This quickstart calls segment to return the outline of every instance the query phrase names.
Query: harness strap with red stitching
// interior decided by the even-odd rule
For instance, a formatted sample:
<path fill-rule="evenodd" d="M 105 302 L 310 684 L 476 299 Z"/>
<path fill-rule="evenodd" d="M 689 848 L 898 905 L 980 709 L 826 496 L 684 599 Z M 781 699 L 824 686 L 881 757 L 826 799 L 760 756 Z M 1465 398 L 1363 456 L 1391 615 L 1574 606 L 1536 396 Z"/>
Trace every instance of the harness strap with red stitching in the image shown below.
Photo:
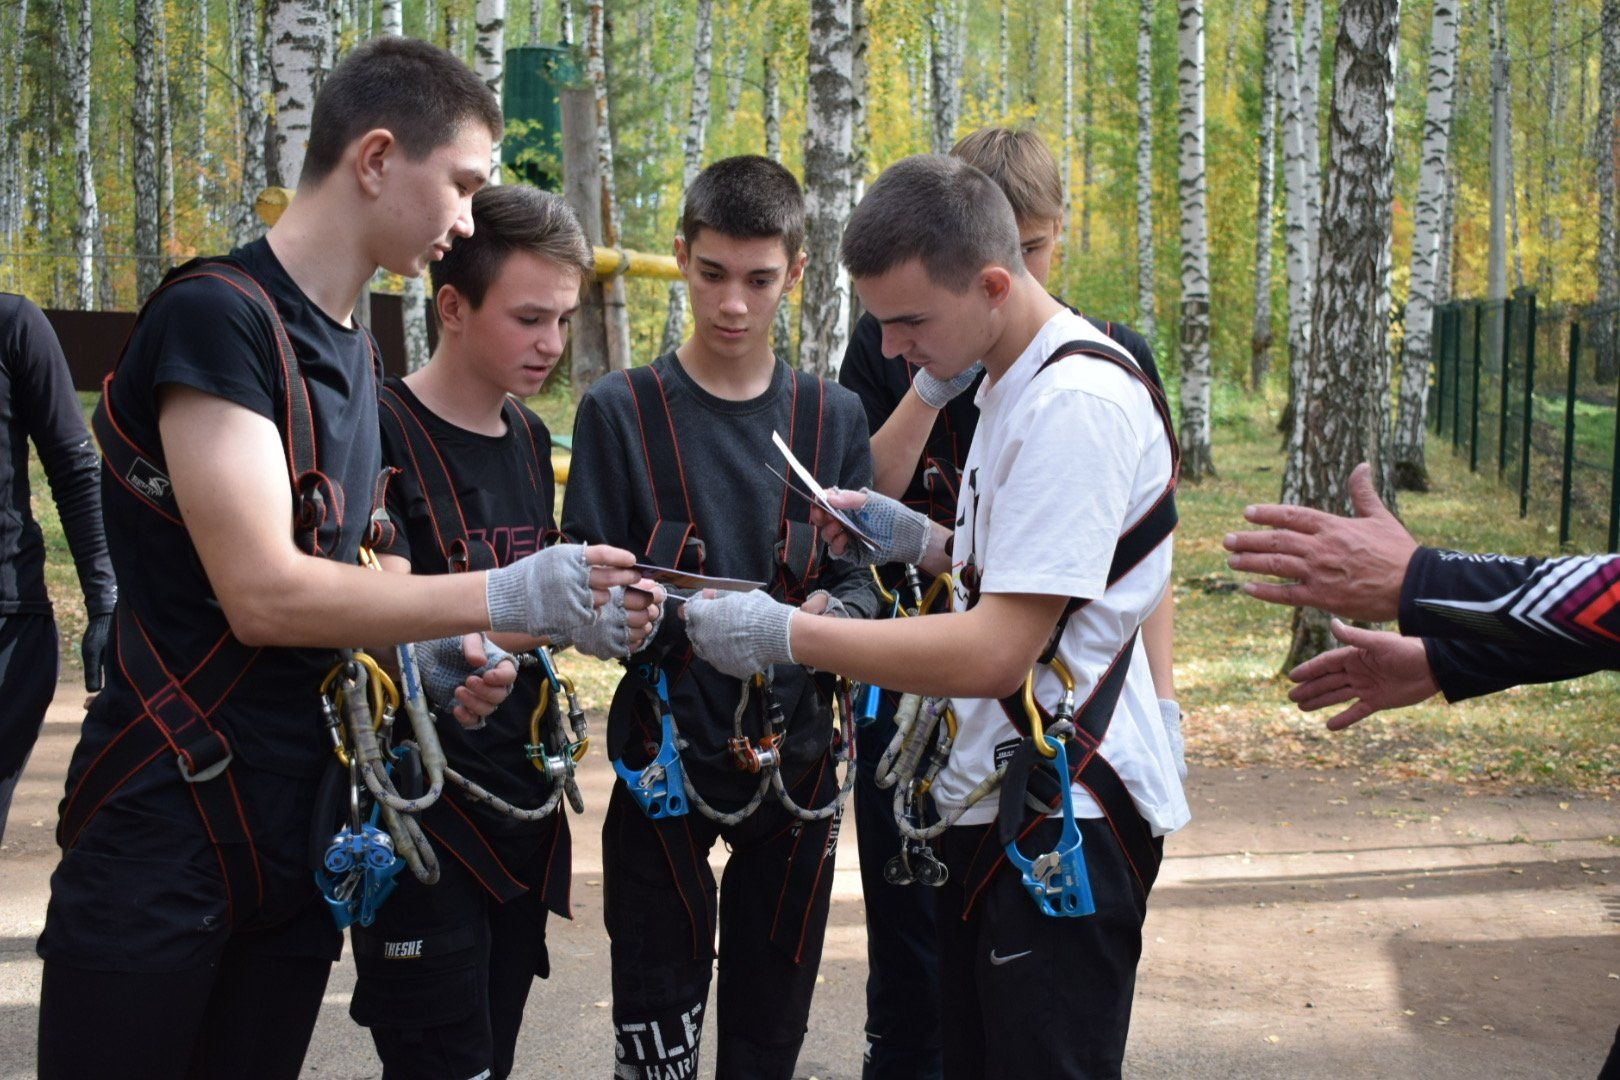
<path fill-rule="evenodd" d="M 164 757 L 171 757 L 178 770 L 191 781 L 188 786 L 220 862 L 233 924 L 247 922 L 263 902 L 263 886 L 256 849 L 235 781 L 228 767 L 233 755 L 226 738 L 212 723 L 212 716 L 256 660 L 261 650 L 247 648 L 226 633 L 190 674 L 176 677 L 164 664 L 127 602 L 117 605 L 116 661 L 142 700 L 143 713 L 119 732 L 81 775 L 64 804 L 56 835 L 64 852 L 72 847 L 101 806 L 136 774 Z"/>

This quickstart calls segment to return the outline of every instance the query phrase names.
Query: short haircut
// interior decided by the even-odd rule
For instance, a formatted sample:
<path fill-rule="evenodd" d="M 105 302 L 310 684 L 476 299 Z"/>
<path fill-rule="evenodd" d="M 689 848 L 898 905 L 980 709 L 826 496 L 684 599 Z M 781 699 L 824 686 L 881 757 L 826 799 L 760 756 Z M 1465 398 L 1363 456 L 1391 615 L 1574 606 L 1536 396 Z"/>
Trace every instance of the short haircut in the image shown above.
<path fill-rule="evenodd" d="M 920 260 L 931 282 L 957 293 L 965 293 L 986 265 L 999 265 L 1017 277 L 1026 273 L 1013 209 L 999 187 L 986 175 L 964 161 L 943 155 L 915 155 L 893 164 L 876 179 L 852 215 L 842 236 L 841 260 L 853 279 L 877 277 L 913 259 Z"/>
<path fill-rule="evenodd" d="M 420 40 L 390 35 L 376 38 L 357 47 L 327 75 L 316 97 L 300 183 L 319 183 L 336 168 L 348 144 L 377 127 L 391 131 L 410 160 L 420 160 L 456 137 L 465 123 L 477 123 L 488 129 L 494 139 L 500 138 L 504 129 L 500 104 L 486 85 L 462 62 L 442 48 Z"/>
<path fill-rule="evenodd" d="M 689 246 L 704 228 L 738 239 L 781 238 L 790 261 L 800 252 L 805 236 L 805 206 L 800 186 L 791 173 L 772 159 L 756 155 L 744 155 L 720 160 L 703 169 L 686 192 L 680 223 L 681 235 Z"/>
<path fill-rule="evenodd" d="M 429 265 L 435 292 L 447 284 L 454 287 L 474 309 L 479 307 L 507 259 L 516 252 L 528 252 L 559 267 L 577 272 L 583 281 L 594 270 L 593 252 L 573 211 L 562 197 L 521 183 L 482 188 L 472 197 L 473 234 L 457 239 L 442 259 Z"/>
<path fill-rule="evenodd" d="M 959 140 L 949 153 L 985 173 L 1005 194 L 1019 222 L 1028 225 L 1052 222 L 1061 219 L 1064 207 L 1063 186 L 1059 167 L 1045 141 L 1034 131 L 987 126 Z"/>

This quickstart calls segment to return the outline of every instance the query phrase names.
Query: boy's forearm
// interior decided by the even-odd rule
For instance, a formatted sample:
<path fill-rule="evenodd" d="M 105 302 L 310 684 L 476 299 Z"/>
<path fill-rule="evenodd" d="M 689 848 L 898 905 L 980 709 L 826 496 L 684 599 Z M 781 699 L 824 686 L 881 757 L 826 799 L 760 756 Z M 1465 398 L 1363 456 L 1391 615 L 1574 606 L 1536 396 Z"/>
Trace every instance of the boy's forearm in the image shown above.
<path fill-rule="evenodd" d="M 985 597 L 974 610 L 914 618 L 871 621 L 853 621 L 795 613 L 791 625 L 791 645 L 794 662 L 896 691 L 964 698 L 997 698 L 1015 692 L 1036 660 L 1066 601 L 1062 597 L 998 595 Z"/>
<path fill-rule="evenodd" d="M 908 391 L 885 423 L 871 438 L 874 489 L 893 498 L 901 498 L 910 484 L 939 412 L 922 401 L 915 392 Z"/>

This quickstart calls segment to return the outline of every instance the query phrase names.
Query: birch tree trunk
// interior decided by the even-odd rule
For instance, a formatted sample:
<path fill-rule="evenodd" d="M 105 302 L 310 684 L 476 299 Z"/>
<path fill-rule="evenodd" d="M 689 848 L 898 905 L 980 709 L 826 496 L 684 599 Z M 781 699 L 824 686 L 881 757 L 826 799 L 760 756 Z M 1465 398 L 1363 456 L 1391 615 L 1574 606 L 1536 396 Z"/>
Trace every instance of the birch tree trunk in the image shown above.
<path fill-rule="evenodd" d="M 1316 273 L 1316 260 L 1320 245 L 1323 190 L 1321 169 L 1322 153 L 1320 130 L 1321 47 L 1323 39 L 1323 0 L 1304 0 L 1300 33 L 1299 97 L 1306 172 L 1305 177 L 1308 212 L 1308 248 L 1310 256 L 1308 267 L 1313 279 Z"/>
<path fill-rule="evenodd" d="M 175 189 L 173 139 L 173 122 L 169 55 L 167 33 L 167 3 L 159 7 L 156 19 L 159 87 L 158 100 L 159 143 L 161 147 L 162 201 L 161 215 L 168 244 L 171 249 L 178 245 L 175 218 Z"/>
<path fill-rule="evenodd" d="M 501 101 L 504 75 L 506 0 L 477 0 L 475 14 L 474 70 L 494 95 L 497 101 Z M 500 184 L 501 143 L 496 141 L 492 154 L 490 184 Z"/>
<path fill-rule="evenodd" d="M 261 89 L 262 77 L 260 67 L 259 13 L 257 0 L 235 0 L 235 32 L 239 88 L 238 113 L 241 130 L 241 187 L 233 214 L 233 238 L 236 244 L 246 243 L 263 230 L 253 207 L 258 195 L 267 184 L 265 153 L 267 130 L 266 98 Z"/>
<path fill-rule="evenodd" d="M 208 118 L 210 98 L 209 86 L 210 74 L 209 55 L 211 42 L 210 35 L 209 3 L 204 0 L 197 4 L 197 30 L 194 77 L 197 100 L 197 112 L 193 134 L 192 156 L 195 164 L 195 200 L 200 220 L 206 225 L 211 225 L 215 218 L 211 195 L 212 156 L 209 150 L 209 127 Z"/>
<path fill-rule="evenodd" d="M 1311 348 L 1311 310 L 1315 285 L 1303 119 L 1300 98 L 1300 81 L 1291 4 L 1284 2 L 1274 12 L 1277 22 L 1272 38 L 1281 45 L 1277 55 L 1285 212 L 1285 265 L 1288 281 L 1289 399 L 1279 426 L 1287 436 L 1281 501 L 1291 503 L 1299 501 L 1303 411 L 1299 406 L 1305 385 L 1306 368 Z"/>
<path fill-rule="evenodd" d="M 1537 271 L 1538 287 L 1548 302 L 1553 298 L 1555 273 L 1552 252 L 1563 236 L 1557 207 L 1561 186 L 1558 149 L 1562 120 L 1562 98 L 1565 73 L 1561 50 L 1563 28 L 1564 0 L 1552 0 L 1549 19 L 1549 36 L 1552 52 L 1548 64 L 1546 121 L 1541 144 L 1543 155 L 1541 183 L 1541 211 L 1539 229 L 1541 248 Z"/>
<path fill-rule="evenodd" d="M 710 109 L 710 81 L 713 47 L 712 32 L 713 0 L 698 0 L 696 9 L 693 47 L 694 53 L 690 109 L 685 138 L 682 183 L 683 198 L 700 172 Z M 668 306 L 660 353 L 672 351 L 680 345 L 684 337 L 686 290 L 684 281 L 676 280 L 671 283 L 668 292 Z"/>
<path fill-rule="evenodd" d="M 851 171 L 853 132 L 853 12 L 850 0 L 810 0 L 807 96 L 804 161 L 808 264 L 803 280 L 800 316 L 800 368 L 819 375 L 830 376 L 843 356 L 848 334 L 848 281 L 837 255 L 842 231 L 851 211 L 854 180 Z"/>
<path fill-rule="evenodd" d="M 90 76 L 93 36 L 93 19 L 90 0 L 80 0 L 70 6 L 75 10 L 76 27 L 70 26 L 69 15 L 70 4 L 64 1 L 58 7 L 58 25 L 64 49 L 73 117 L 75 170 L 78 193 L 78 208 L 73 235 L 76 260 L 75 299 L 80 310 L 93 309 L 96 301 L 96 246 L 99 235 L 99 214 L 90 142 L 91 110 Z"/>
<path fill-rule="evenodd" d="M 572 0 L 559 0 L 559 39 L 562 44 L 572 46 L 575 41 L 575 30 Z"/>
<path fill-rule="evenodd" d="M 1152 200 L 1153 192 L 1152 152 L 1153 126 L 1152 20 L 1154 0 L 1140 0 L 1138 13 L 1137 65 L 1137 159 L 1136 202 L 1138 326 L 1151 345 L 1157 342 L 1156 307 L 1156 278 Z"/>
<path fill-rule="evenodd" d="M 1487 297 L 1496 301 L 1507 297 L 1507 242 L 1506 219 L 1508 175 L 1507 142 L 1509 136 L 1507 127 L 1508 63 L 1501 29 L 1500 10 L 1501 0 L 1491 0 L 1489 15 L 1490 38 L 1491 108 L 1490 146 L 1490 212 Z M 1490 326 L 1490 345 L 1499 345 L 1499 318 L 1492 318 Z M 1487 355 L 1498 355 L 1493 347 Z"/>
<path fill-rule="evenodd" d="M 998 69 L 1000 80 L 1000 113 L 1004 118 L 1011 110 L 1010 34 L 1008 0 L 1001 0 L 999 7 L 999 60 Z"/>
<path fill-rule="evenodd" d="M 134 30 L 135 74 L 132 123 L 134 141 L 133 164 L 134 198 L 134 243 L 137 262 L 137 299 L 142 302 L 160 282 L 163 271 L 160 253 L 160 220 L 157 133 L 157 101 L 156 72 L 157 50 L 157 19 L 161 17 L 160 0 L 134 0 Z"/>
<path fill-rule="evenodd" d="M 1598 158 L 1599 213 L 1597 247 L 1598 301 L 1601 306 L 1620 303 L 1620 223 L 1616 200 L 1616 122 L 1620 115 L 1620 0 L 1604 0 L 1602 8 L 1597 123 L 1594 147 Z M 1596 350 L 1596 378 L 1605 385 L 1613 385 L 1620 370 L 1620 335 L 1616 331 L 1620 316 L 1611 313 L 1596 320 L 1594 339 Z"/>
<path fill-rule="evenodd" d="M 1179 175 L 1181 259 L 1180 343 L 1181 377 L 1179 438 L 1182 452 L 1181 477 L 1195 484 L 1215 473 L 1211 444 L 1211 418 L 1210 296 L 1205 148 L 1205 105 L 1203 0 L 1179 0 L 1178 38 L 1179 42 Z"/>
<path fill-rule="evenodd" d="M 766 156 L 775 161 L 781 162 L 781 105 L 779 63 L 777 52 L 779 44 L 773 23 L 767 34 L 767 45 L 762 60 L 762 105 L 765 147 L 764 152 Z"/>
<path fill-rule="evenodd" d="M 402 0 L 380 0 L 380 33 L 384 36 L 403 36 Z"/>
<path fill-rule="evenodd" d="M 1094 92 L 1096 73 L 1094 62 L 1092 32 L 1091 28 L 1093 11 L 1089 0 L 1082 9 L 1082 59 L 1085 85 L 1082 102 L 1081 123 L 1081 171 L 1080 252 L 1088 255 L 1091 250 L 1092 181 L 1094 172 L 1094 143 L 1092 131 L 1095 114 L 1095 99 Z"/>
<path fill-rule="evenodd" d="M 8 84 L 4 114 L 0 121 L 5 127 L 0 133 L 0 177 L 4 182 L 0 184 L 0 232 L 4 233 L 8 249 L 14 249 L 22 224 L 24 200 L 22 178 L 22 144 L 18 135 L 21 110 L 27 29 L 28 0 L 17 0 L 9 55 L 11 78 Z"/>
<path fill-rule="evenodd" d="M 947 154 L 954 144 L 959 110 L 959 96 L 952 76 L 955 68 L 954 51 L 954 33 L 946 0 L 934 0 L 930 8 L 929 21 L 929 33 L 931 45 L 931 81 L 933 106 L 932 145 L 934 153 Z"/>
<path fill-rule="evenodd" d="M 1259 147 L 1257 175 L 1254 312 L 1251 335 L 1250 386 L 1257 393 L 1263 388 L 1270 371 L 1270 351 L 1273 340 L 1272 323 L 1272 252 L 1275 185 L 1277 91 L 1277 42 L 1274 37 L 1278 20 L 1275 8 L 1288 0 L 1267 0 L 1262 38 Z"/>
<path fill-rule="evenodd" d="M 274 181 L 282 186 L 296 187 L 303 165 L 314 101 L 321 75 L 327 66 L 327 53 L 330 43 L 327 8 L 324 0 L 269 0 L 268 24 L 272 82 L 276 107 L 272 140 L 277 168 Z"/>
<path fill-rule="evenodd" d="M 1426 491 L 1430 488 L 1425 459 L 1426 410 L 1431 358 L 1433 315 L 1440 269 L 1440 241 L 1448 176 L 1449 144 L 1458 55 L 1458 8 L 1456 0 L 1435 0 L 1432 16 L 1427 95 L 1418 198 L 1415 210 L 1409 296 L 1405 312 L 1397 422 L 1394 443 L 1394 484 L 1404 490 Z"/>
<path fill-rule="evenodd" d="M 587 74 L 593 88 L 597 123 L 596 134 L 598 162 L 600 173 L 603 244 L 612 248 L 621 244 L 620 222 L 617 204 L 605 50 L 607 30 L 603 0 L 588 0 L 586 8 L 586 32 L 585 53 Z M 609 370 L 619 370 L 631 366 L 630 333 L 623 276 L 615 276 L 603 284 Z"/>
<path fill-rule="evenodd" d="M 1342 0 L 1336 43 L 1334 89 L 1330 114 L 1331 156 L 1324 201 L 1318 281 L 1312 308 L 1313 344 L 1303 411 L 1306 415 L 1301 491 L 1302 504 L 1341 515 L 1349 513 L 1348 479 L 1357 462 L 1372 462 L 1375 481 L 1386 499 L 1391 498 L 1388 440 L 1389 356 L 1387 346 L 1388 298 L 1384 291 L 1385 268 L 1391 232 L 1394 170 L 1393 120 L 1395 48 L 1398 42 L 1399 0 Z M 1332 646 L 1325 613 L 1297 611 L 1287 668 Z"/>
<path fill-rule="evenodd" d="M 1062 207 L 1065 233 L 1069 231 L 1072 206 L 1072 154 L 1074 139 L 1074 40 L 1073 0 L 1063 0 L 1062 30 L 1063 34 L 1062 129 L 1060 153 L 1058 157 L 1063 200 Z"/>

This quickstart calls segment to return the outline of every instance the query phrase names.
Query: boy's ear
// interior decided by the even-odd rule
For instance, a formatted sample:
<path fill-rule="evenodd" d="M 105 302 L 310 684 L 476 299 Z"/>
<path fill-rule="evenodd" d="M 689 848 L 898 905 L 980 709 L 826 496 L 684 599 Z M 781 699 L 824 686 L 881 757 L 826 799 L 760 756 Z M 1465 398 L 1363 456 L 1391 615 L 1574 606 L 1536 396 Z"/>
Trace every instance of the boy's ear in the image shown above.
<path fill-rule="evenodd" d="M 463 328 L 470 308 L 466 298 L 454 286 L 447 284 L 439 289 L 435 297 L 435 306 L 441 328 L 446 331 L 460 332 Z"/>
<path fill-rule="evenodd" d="M 785 282 L 783 291 L 784 295 L 791 292 L 801 280 L 806 266 L 808 257 L 806 252 L 800 251 L 790 263 L 785 278 Z"/>
<path fill-rule="evenodd" d="M 989 265 L 981 272 L 980 285 L 993 307 L 998 307 L 1005 303 L 1011 293 L 1013 278 L 1008 270 L 998 265 Z"/>
<path fill-rule="evenodd" d="M 377 128 L 367 132 L 354 143 L 355 165 L 355 174 L 361 188 L 368 196 L 375 197 L 379 195 L 393 152 L 397 146 L 397 141 L 389 129 Z"/>
<path fill-rule="evenodd" d="M 690 258 L 690 253 L 683 236 L 676 235 L 673 242 L 673 250 L 678 269 L 684 274 Z"/>

